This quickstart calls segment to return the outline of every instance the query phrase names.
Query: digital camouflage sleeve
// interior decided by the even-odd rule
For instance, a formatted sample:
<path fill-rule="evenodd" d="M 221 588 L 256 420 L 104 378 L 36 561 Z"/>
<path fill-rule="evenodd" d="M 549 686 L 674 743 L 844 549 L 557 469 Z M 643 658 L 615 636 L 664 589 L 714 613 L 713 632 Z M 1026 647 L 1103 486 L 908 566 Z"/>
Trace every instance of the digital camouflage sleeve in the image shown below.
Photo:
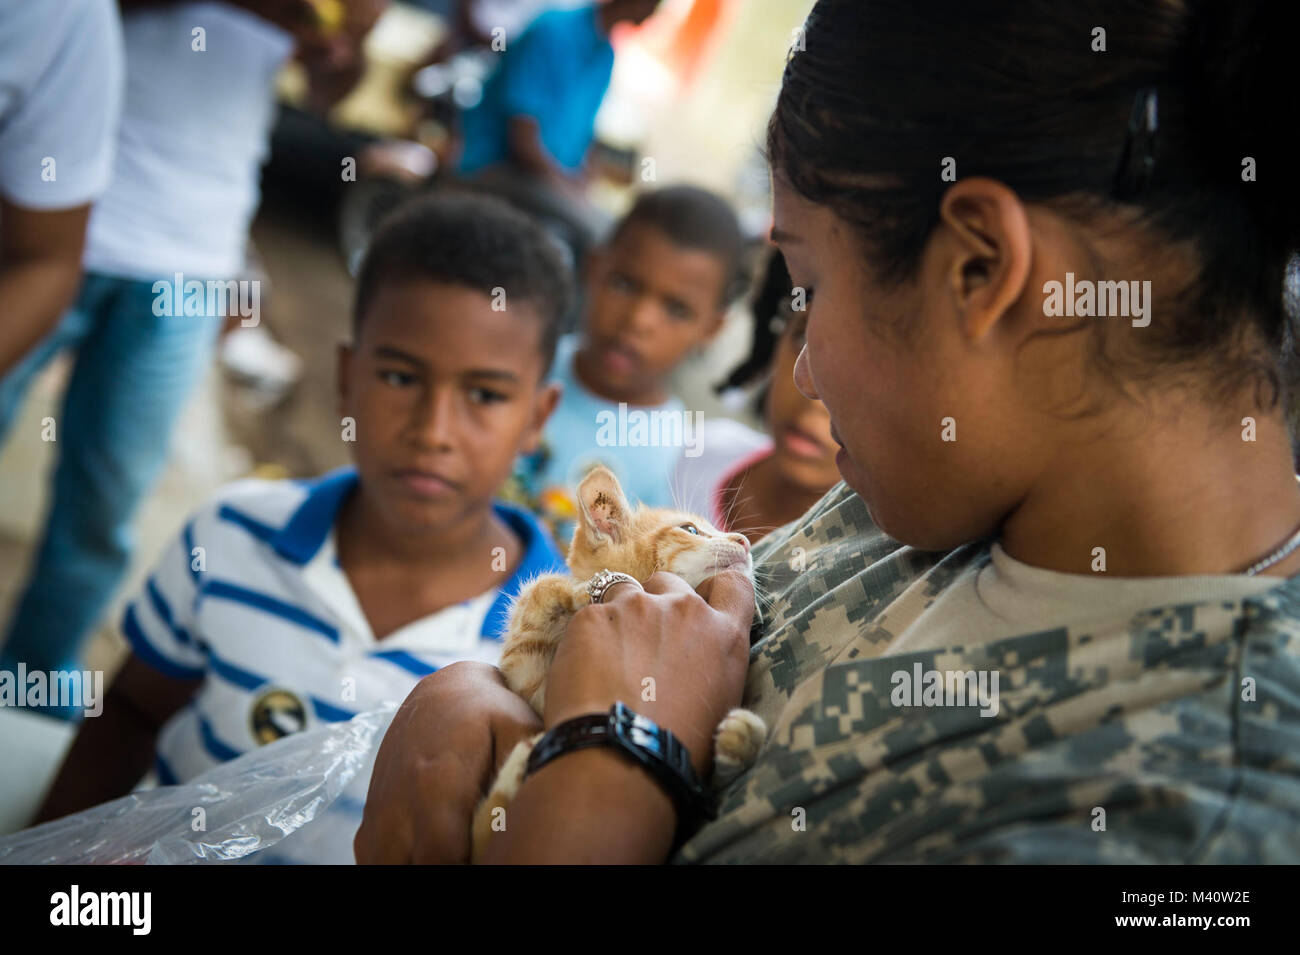
<path fill-rule="evenodd" d="M 1021 635 L 970 648 L 879 657 L 894 636 L 878 623 L 880 612 L 916 582 L 928 601 L 972 561 L 988 560 L 988 544 L 969 545 L 947 554 L 923 553 L 896 543 L 874 528 L 861 498 L 841 483 L 801 520 L 774 533 L 754 549 L 763 621 L 755 630 L 744 704 L 767 720 L 770 735 L 755 765 L 721 794 L 720 815 L 680 848 L 675 863 L 912 862 L 1123 863 L 1292 863 L 1300 861 L 1300 576 L 1256 598 L 1166 606 L 1084 631 L 1064 628 Z M 976 705 L 893 705 L 891 676 L 919 664 L 924 671 L 997 671 L 1000 700 L 996 715 L 983 715 Z"/>

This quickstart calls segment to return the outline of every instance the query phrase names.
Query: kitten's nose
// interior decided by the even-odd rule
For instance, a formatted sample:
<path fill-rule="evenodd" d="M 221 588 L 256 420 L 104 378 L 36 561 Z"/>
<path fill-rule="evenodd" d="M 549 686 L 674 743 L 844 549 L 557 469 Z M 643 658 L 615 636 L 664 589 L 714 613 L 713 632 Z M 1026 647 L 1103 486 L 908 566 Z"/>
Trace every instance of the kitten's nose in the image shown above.
<path fill-rule="evenodd" d="M 731 535 L 731 539 L 742 546 L 747 555 L 751 549 L 750 541 L 744 535 L 738 534 Z"/>

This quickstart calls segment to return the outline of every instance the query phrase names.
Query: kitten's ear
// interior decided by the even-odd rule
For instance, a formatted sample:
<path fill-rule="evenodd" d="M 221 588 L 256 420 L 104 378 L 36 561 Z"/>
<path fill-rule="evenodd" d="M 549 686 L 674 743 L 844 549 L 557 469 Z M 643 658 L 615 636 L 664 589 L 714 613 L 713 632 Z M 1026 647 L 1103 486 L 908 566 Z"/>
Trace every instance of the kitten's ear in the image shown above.
<path fill-rule="evenodd" d="M 613 473 L 603 466 L 598 466 L 588 473 L 579 486 L 578 497 L 582 522 L 595 543 L 603 543 L 606 539 L 618 543 L 623 539 L 631 511 L 620 485 Z"/>

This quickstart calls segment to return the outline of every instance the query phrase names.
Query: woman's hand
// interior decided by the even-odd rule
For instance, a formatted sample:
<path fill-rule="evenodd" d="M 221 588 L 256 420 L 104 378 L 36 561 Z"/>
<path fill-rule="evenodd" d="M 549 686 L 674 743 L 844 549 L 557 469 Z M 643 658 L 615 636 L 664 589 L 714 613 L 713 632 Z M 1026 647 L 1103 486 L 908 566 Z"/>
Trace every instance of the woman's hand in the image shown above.
<path fill-rule="evenodd" d="M 423 678 L 398 709 L 380 747 L 370 784 L 362 823 L 353 841 L 357 863 L 463 863 L 469 860 L 471 816 L 500 766 L 517 742 L 541 730 L 541 722 L 526 702 L 507 688 L 498 670 L 486 664 L 465 662 L 450 666 Z"/>
<path fill-rule="evenodd" d="M 711 763 L 714 729 L 729 710 L 741 702 L 748 658 L 748 634 L 754 606 L 753 587 L 741 573 L 725 572 L 702 584 L 698 594 L 674 574 L 656 574 L 646 582 L 644 593 L 628 585 L 614 587 L 605 603 L 576 613 L 559 647 L 548 675 L 546 726 L 607 709 L 617 699 L 673 732 L 690 751 L 696 771 L 704 777 Z M 506 687 L 498 670 L 482 664 L 461 663 L 424 678 L 397 712 L 378 753 L 362 824 L 353 843 L 358 863 L 467 862 L 472 814 L 513 745 L 543 728 L 529 706 Z M 558 758 L 526 782 L 509 808 L 509 826 L 494 838 L 488 854 L 496 861 L 664 861 L 676 821 L 669 801 L 651 776 L 613 752 L 593 751 Z"/>
<path fill-rule="evenodd" d="M 584 608 L 572 620 L 549 671 L 545 719 L 548 728 L 575 716 L 606 711 L 617 699 L 671 731 L 688 747 L 696 773 L 705 776 L 712 758 L 714 731 L 728 711 L 741 702 L 748 661 L 748 635 L 754 607 L 753 587 L 742 574 L 727 571 L 702 584 L 698 594 L 676 575 L 657 573 L 645 583 L 645 593 L 628 584 L 614 586 L 605 603 Z M 505 830 L 495 833 L 483 856 L 485 862 L 524 863 L 662 863 L 669 855 L 678 821 L 669 795 L 651 775 L 625 757 L 605 747 L 567 754 L 548 763 L 526 780 L 508 808 Z"/>
<path fill-rule="evenodd" d="M 680 576 L 657 572 L 644 583 L 644 592 L 629 584 L 614 585 L 604 603 L 583 608 L 574 616 L 558 649 L 548 675 L 544 724 L 549 728 L 570 718 L 607 710 L 617 700 L 672 732 L 689 749 L 695 769 L 704 778 L 711 763 L 714 732 L 729 710 L 741 704 L 748 662 L 749 632 L 754 610 L 754 593 L 750 581 L 740 572 L 726 571 L 704 582 L 697 593 Z"/>

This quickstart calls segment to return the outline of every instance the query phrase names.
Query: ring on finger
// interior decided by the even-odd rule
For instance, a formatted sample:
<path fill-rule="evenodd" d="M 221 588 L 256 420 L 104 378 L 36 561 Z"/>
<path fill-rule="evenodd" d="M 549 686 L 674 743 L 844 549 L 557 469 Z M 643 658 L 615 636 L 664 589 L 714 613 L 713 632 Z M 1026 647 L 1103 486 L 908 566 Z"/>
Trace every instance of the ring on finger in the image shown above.
<path fill-rule="evenodd" d="M 601 604 L 611 587 L 620 583 L 629 583 L 644 591 L 640 582 L 634 577 L 628 574 L 604 569 L 595 574 L 587 583 L 587 589 L 592 604 Z"/>

